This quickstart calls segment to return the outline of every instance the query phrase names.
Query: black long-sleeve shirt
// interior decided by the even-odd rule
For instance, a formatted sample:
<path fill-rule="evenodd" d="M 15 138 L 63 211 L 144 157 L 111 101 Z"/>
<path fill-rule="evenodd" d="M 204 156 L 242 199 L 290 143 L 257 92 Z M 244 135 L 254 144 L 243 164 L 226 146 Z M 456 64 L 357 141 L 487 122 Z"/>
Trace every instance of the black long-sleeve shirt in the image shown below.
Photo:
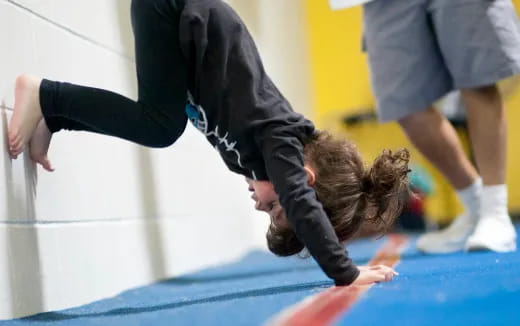
<path fill-rule="evenodd" d="M 191 105 L 187 105 L 187 112 L 191 121 L 217 150 L 230 170 L 256 180 L 268 180 L 273 183 L 289 222 L 296 234 L 327 275 L 339 285 L 349 284 L 357 278 L 359 271 L 348 257 L 346 251 L 339 241 L 327 216 L 312 187 L 307 184 L 303 153 L 305 144 L 314 131 L 313 123 L 294 111 L 266 74 L 254 42 L 240 18 L 224 3 L 218 0 L 187 0 L 180 18 L 180 40 L 182 51 L 189 64 L 189 88 Z"/>

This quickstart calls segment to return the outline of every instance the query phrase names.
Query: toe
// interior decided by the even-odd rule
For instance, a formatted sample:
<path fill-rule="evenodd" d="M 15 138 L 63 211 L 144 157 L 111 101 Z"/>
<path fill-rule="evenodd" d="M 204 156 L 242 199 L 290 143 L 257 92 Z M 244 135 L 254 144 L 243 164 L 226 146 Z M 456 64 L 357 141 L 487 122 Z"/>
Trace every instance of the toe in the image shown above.
<path fill-rule="evenodd" d="M 14 129 L 9 128 L 8 131 L 8 138 L 9 142 L 15 141 L 14 140 L 16 137 L 16 133 L 12 130 Z"/>
<path fill-rule="evenodd" d="M 13 151 L 17 151 L 18 150 L 22 147 L 21 143 L 22 143 L 19 137 L 14 137 L 16 138 L 10 139 L 9 143 L 10 147 Z"/>
<path fill-rule="evenodd" d="M 41 164 L 44 169 L 49 172 L 53 172 L 54 170 L 54 169 L 51 164 L 49 160 L 47 159 L 49 158 L 46 158 L 42 160 Z"/>
<path fill-rule="evenodd" d="M 50 161 L 46 155 L 36 157 L 32 155 L 31 156 L 32 160 L 38 164 L 40 164 L 45 170 L 49 172 L 53 172 L 54 170 Z"/>
<path fill-rule="evenodd" d="M 18 147 L 13 147 L 12 151 L 12 155 L 15 157 L 16 157 L 23 152 L 23 146 L 16 146 Z"/>

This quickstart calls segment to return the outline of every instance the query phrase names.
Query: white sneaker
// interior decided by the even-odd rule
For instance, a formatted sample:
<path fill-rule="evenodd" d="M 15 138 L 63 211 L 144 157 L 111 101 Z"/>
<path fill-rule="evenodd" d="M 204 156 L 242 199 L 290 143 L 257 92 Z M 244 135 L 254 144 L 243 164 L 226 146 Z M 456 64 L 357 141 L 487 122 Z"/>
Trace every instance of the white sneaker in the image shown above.
<path fill-rule="evenodd" d="M 473 234 L 469 238 L 465 245 L 465 249 L 468 251 L 476 251 L 487 250 L 499 252 L 510 252 L 516 250 L 516 231 L 508 215 L 500 218 L 492 217 L 482 217 L 477 225 Z"/>
<path fill-rule="evenodd" d="M 472 217 L 469 214 L 465 213 L 458 216 L 450 226 L 440 231 L 436 231 L 425 234 L 418 238 L 416 245 L 419 250 L 425 253 L 437 254 L 444 253 L 450 253 L 463 250 L 466 243 L 469 237 L 474 231 L 476 224 L 476 219 Z"/>

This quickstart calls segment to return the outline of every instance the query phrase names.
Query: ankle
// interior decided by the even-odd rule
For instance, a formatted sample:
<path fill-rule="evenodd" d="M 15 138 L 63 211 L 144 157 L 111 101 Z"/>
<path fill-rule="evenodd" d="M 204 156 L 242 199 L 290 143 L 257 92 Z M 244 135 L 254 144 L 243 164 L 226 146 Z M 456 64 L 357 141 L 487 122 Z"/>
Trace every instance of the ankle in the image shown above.
<path fill-rule="evenodd" d="M 477 178 L 473 183 L 465 188 L 456 191 L 457 195 L 461 202 L 464 208 L 466 214 L 475 219 L 480 215 L 481 204 L 482 190 L 483 186 L 482 185 L 482 178 Z"/>
<path fill-rule="evenodd" d="M 41 78 L 28 74 L 23 74 L 21 75 L 20 75 L 16 78 L 15 85 L 17 89 L 29 89 L 38 88 L 40 83 L 41 83 Z"/>
<path fill-rule="evenodd" d="M 481 209 L 481 216 L 508 216 L 507 197 L 508 197 L 507 186 L 504 184 L 500 185 L 489 185 L 483 186 L 482 190 Z"/>

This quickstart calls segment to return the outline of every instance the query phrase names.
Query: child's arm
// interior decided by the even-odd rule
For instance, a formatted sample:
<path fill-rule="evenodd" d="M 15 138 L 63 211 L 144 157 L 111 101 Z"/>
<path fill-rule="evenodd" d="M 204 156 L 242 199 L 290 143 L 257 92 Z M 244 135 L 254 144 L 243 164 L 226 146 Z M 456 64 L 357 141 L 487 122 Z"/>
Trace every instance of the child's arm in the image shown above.
<path fill-rule="evenodd" d="M 260 147 L 263 153 L 266 170 L 270 180 L 273 184 L 290 223 L 298 238 L 304 245 L 326 274 L 335 281 L 335 285 L 347 285 L 353 283 L 360 273 L 348 255 L 345 249 L 340 243 L 326 214 L 317 198 L 314 189 L 307 184 L 307 175 L 304 169 L 303 147 L 302 142 L 283 126 L 271 126 L 258 137 Z"/>

